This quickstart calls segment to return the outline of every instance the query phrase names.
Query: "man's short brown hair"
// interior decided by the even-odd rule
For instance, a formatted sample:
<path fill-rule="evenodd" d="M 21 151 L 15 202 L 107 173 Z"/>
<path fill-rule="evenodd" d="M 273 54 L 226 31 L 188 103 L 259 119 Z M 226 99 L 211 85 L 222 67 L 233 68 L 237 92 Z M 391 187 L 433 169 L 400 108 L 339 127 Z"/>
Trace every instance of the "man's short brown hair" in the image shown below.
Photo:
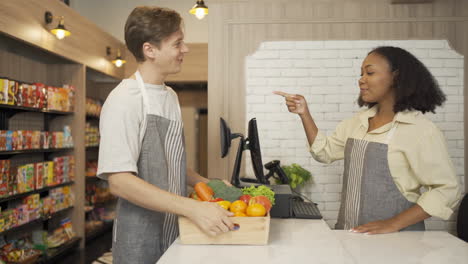
<path fill-rule="evenodd" d="M 132 11 L 127 19 L 125 26 L 125 41 L 129 50 L 135 57 L 138 62 L 142 62 L 145 61 L 143 50 L 143 43 L 148 42 L 160 48 L 161 41 L 180 29 L 182 20 L 181 16 L 176 11 L 166 8 L 143 6 L 139 6 Z"/>

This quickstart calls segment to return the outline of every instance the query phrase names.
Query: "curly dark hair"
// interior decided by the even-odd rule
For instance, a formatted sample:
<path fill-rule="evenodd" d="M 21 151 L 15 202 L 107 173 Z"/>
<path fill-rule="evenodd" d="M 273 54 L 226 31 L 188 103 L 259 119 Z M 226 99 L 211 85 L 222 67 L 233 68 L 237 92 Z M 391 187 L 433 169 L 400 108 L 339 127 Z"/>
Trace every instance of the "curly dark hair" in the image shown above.
<path fill-rule="evenodd" d="M 397 72 L 393 82 L 393 87 L 395 91 L 395 100 L 394 111 L 395 113 L 407 110 L 418 110 L 423 113 L 430 112 L 435 113 L 435 108 L 442 105 L 446 99 L 445 95 L 441 90 L 437 81 L 422 62 L 409 52 L 401 48 L 388 46 L 381 46 L 372 50 L 368 55 L 374 53 L 379 55 L 386 59 L 390 66 L 392 72 Z M 365 103 L 360 96 L 358 102 L 360 107 L 365 106 L 372 107 L 378 103 Z"/>

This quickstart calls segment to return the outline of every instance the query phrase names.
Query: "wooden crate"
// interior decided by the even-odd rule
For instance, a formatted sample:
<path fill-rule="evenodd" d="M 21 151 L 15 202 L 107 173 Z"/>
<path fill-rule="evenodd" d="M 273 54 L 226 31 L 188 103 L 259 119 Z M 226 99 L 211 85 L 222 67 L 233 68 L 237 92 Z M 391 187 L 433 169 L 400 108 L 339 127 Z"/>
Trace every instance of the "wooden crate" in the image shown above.
<path fill-rule="evenodd" d="M 268 244 L 270 224 L 270 217 L 269 215 L 265 217 L 231 217 L 232 222 L 239 225 L 239 229 L 235 231 L 230 231 L 213 237 L 206 234 L 195 224 L 186 217 L 179 217 L 179 222 L 180 240 L 182 244 L 227 244 L 250 245 L 264 245 Z"/>

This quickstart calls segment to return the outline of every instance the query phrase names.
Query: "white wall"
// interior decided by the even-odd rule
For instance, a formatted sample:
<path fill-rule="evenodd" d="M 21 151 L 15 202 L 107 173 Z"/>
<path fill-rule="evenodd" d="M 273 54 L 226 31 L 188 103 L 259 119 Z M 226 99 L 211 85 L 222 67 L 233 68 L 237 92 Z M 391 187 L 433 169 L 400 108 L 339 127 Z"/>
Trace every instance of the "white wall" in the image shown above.
<path fill-rule="evenodd" d="M 328 224 L 333 227 L 336 221 L 339 208 L 342 182 L 343 161 L 337 162 L 330 165 L 321 164 L 315 161 L 308 152 L 307 141 L 300 120 L 297 115 L 289 113 L 285 107 L 283 98 L 272 94 L 276 90 L 305 95 L 311 112 L 319 128 L 329 134 L 333 132 L 338 122 L 353 115 L 359 109 L 356 100 L 359 92 L 357 82 L 359 77 L 361 64 L 366 55 L 372 48 L 383 45 L 399 46 L 410 51 L 426 65 L 436 78 L 447 96 L 445 106 L 436 110 L 437 114 L 427 114 L 445 134 L 452 160 L 462 183 L 464 178 L 463 84 L 463 57 L 451 49 L 445 40 L 412 40 L 407 41 L 318 41 L 264 42 L 254 54 L 246 58 L 247 120 L 253 117 L 257 118 L 264 164 L 272 159 L 279 159 L 284 164 L 298 163 L 312 172 L 314 182 L 299 190 L 319 204 L 319 208 Z M 426 228 L 433 230 L 455 230 L 455 224 L 453 220 L 447 222 L 437 219 L 426 220 Z M 250 160 L 247 159 L 247 174 L 252 175 Z"/>
<path fill-rule="evenodd" d="M 83 16 L 87 18 L 118 39 L 125 43 L 124 38 L 124 26 L 127 18 L 130 13 L 136 6 L 145 5 L 165 7 L 173 9 L 180 13 L 184 20 L 185 24 L 185 37 L 187 43 L 208 43 L 208 23 L 209 15 L 200 21 L 192 15 L 187 12 L 195 4 L 196 0 L 108 0 L 71 0 L 70 6 Z M 208 0 L 204 2 L 209 8 L 210 2 Z"/>

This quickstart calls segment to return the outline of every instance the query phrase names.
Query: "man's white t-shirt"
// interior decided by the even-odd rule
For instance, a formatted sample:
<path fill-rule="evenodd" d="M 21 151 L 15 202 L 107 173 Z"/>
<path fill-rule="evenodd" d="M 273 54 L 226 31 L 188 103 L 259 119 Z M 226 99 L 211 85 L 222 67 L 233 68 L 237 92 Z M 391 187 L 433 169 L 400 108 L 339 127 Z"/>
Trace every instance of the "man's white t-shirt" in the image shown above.
<path fill-rule="evenodd" d="M 100 128 L 100 136 L 99 155 L 97 176 L 103 179 L 107 179 L 107 173 L 128 172 L 133 172 L 138 174 L 137 164 L 147 123 L 146 114 L 157 115 L 172 120 L 181 121 L 181 113 L 177 95 L 170 87 L 163 85 L 145 84 L 146 93 L 148 97 L 149 109 L 145 109 L 142 92 L 138 86 L 137 81 L 133 79 L 124 79 L 109 95 L 104 104 L 101 112 L 99 130 Z"/>

